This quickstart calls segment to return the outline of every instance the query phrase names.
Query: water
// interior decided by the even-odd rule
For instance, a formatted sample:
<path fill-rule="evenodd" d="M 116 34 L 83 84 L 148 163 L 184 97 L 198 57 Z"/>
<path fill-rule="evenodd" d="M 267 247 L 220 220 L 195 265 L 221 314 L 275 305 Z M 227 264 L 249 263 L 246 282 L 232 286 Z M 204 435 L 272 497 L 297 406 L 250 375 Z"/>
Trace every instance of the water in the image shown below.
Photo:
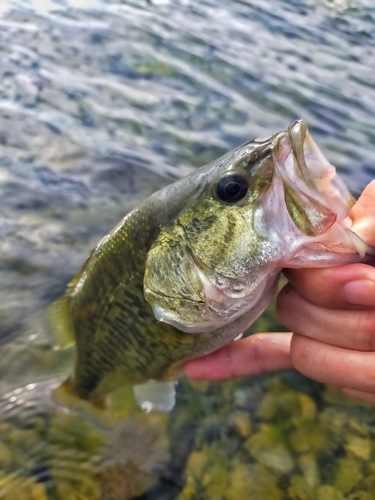
<path fill-rule="evenodd" d="M 70 370 L 73 354 L 54 351 L 44 326 L 44 309 L 59 296 L 98 240 L 136 204 L 157 189 L 253 137 L 271 135 L 302 116 L 307 119 L 312 135 L 331 162 L 337 166 L 355 195 L 374 177 L 375 125 L 375 8 L 370 0 L 337 1 L 157 0 L 152 1 L 50 0 L 3 0 L 0 4 L 0 280 L 0 396 L 0 498 L 102 499 L 151 498 L 207 499 L 256 498 L 266 499 L 301 498 L 370 498 L 375 490 L 373 411 L 292 373 L 223 384 L 180 384 L 178 408 L 169 416 L 127 416 L 116 432 L 102 432 L 83 419 L 52 405 L 49 393 Z M 322 438 L 319 445 L 309 442 L 305 436 L 315 427 Z M 277 328 L 272 316 L 258 323 L 258 329 Z"/>

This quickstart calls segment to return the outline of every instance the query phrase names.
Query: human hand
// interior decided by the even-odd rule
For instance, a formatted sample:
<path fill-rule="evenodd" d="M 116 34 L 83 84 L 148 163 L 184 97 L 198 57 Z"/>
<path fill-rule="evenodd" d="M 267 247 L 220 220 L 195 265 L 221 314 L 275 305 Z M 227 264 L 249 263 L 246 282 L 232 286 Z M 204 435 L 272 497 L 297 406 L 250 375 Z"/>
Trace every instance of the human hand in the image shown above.
<path fill-rule="evenodd" d="M 363 264 L 353 264 L 336 267 L 319 269 L 285 270 L 285 274 L 289 282 L 279 294 L 277 308 L 281 321 L 294 332 L 291 343 L 290 356 L 293 366 L 306 376 L 333 386 L 352 396 L 375 403 L 375 267 Z M 375 245 L 375 180 L 366 188 L 349 214 L 353 222 L 351 229 L 371 245 Z"/>
<path fill-rule="evenodd" d="M 283 322 L 296 333 L 276 333 L 258 334 L 228 345 L 217 351 L 204 357 L 188 362 L 184 368 L 187 376 L 197 379 L 217 380 L 262 373 L 294 366 L 300 372 L 316 380 L 337 386 L 349 394 L 375 403 L 375 269 L 365 264 L 353 264 L 333 268 L 298 270 L 287 270 L 285 273 L 290 282 L 281 292 L 278 299 L 278 312 Z M 349 214 L 353 222 L 352 229 L 370 244 L 375 245 L 375 182 L 371 182 Z"/>

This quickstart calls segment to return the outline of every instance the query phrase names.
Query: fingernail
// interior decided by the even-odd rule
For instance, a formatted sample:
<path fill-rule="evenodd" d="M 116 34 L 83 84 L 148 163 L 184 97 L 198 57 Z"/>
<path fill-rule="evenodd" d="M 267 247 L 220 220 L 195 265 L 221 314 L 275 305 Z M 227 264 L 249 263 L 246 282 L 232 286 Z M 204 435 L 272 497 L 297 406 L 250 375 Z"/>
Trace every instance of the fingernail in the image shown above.
<path fill-rule="evenodd" d="M 345 300 L 350 303 L 355 305 L 370 306 L 375 306 L 375 283 L 370 280 L 367 279 L 363 280 L 358 280 L 349 282 L 344 285 L 342 293 Z"/>
<path fill-rule="evenodd" d="M 263 333 L 261 334 L 256 334 L 259 339 L 274 343 L 284 347 L 289 347 L 290 345 L 292 333 Z"/>
<path fill-rule="evenodd" d="M 374 232 L 375 216 L 366 216 L 355 222 L 350 228 L 354 232 L 363 239 L 366 243 L 370 244 L 374 244 Z"/>
<path fill-rule="evenodd" d="M 353 224 L 353 220 L 348 216 L 346 217 L 342 220 L 342 222 L 343 226 L 349 229 L 351 228 Z"/>

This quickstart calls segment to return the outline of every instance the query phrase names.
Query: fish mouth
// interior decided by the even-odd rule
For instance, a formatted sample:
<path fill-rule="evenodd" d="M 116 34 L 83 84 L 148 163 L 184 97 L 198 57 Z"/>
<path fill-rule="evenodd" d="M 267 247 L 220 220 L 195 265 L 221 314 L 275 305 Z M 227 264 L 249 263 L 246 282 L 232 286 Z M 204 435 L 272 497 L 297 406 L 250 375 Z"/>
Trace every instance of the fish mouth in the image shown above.
<path fill-rule="evenodd" d="M 299 232 L 308 237 L 318 237 L 329 230 L 340 216 L 345 216 L 347 212 L 347 202 L 340 212 L 339 207 L 334 200 L 339 198 L 331 181 L 336 177 L 336 170 L 326 159 L 309 134 L 307 124 L 303 118 L 295 122 L 285 131 L 275 136 L 272 155 L 275 170 L 274 179 L 283 195 L 286 211 Z"/>

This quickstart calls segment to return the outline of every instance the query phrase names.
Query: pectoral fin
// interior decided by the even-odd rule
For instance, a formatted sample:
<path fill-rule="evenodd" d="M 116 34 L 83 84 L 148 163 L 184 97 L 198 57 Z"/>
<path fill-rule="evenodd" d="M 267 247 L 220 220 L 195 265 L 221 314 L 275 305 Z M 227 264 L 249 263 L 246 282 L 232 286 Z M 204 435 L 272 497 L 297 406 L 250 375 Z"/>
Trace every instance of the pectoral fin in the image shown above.
<path fill-rule="evenodd" d="M 134 392 L 136 400 L 140 407 L 147 412 L 154 410 L 165 412 L 171 411 L 175 405 L 175 381 L 161 382 L 154 380 L 149 380 L 148 382 L 134 386 Z"/>

